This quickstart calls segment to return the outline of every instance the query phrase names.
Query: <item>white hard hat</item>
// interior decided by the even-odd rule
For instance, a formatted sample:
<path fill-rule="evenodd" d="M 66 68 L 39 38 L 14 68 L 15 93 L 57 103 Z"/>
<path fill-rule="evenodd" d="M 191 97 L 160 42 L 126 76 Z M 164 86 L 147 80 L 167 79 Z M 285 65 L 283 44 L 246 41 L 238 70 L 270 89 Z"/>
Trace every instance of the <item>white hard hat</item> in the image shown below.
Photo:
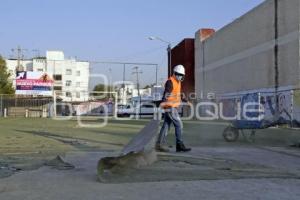
<path fill-rule="evenodd" d="M 178 65 L 176 66 L 175 66 L 173 71 L 175 72 L 173 73 L 178 73 L 184 75 L 185 75 L 185 69 L 183 65 Z"/>

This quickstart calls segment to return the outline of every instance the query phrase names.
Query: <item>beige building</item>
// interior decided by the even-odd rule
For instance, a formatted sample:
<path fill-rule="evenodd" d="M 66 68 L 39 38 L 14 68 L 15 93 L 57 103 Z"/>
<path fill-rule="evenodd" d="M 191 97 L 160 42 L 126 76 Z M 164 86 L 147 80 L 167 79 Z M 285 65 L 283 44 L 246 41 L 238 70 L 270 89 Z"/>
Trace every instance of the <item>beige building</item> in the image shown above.
<path fill-rule="evenodd" d="M 300 0 L 266 0 L 260 5 L 218 31 L 209 38 L 201 42 L 199 32 L 196 33 L 195 42 L 195 79 L 196 91 L 198 98 L 206 98 L 209 96 L 246 91 L 275 88 L 275 86 L 282 88 L 298 88 L 300 79 L 300 50 L 299 46 L 300 40 Z"/>
<path fill-rule="evenodd" d="M 21 60 L 20 63 L 21 70 L 27 71 L 31 71 L 44 72 L 53 77 L 55 81 L 53 89 L 55 93 L 65 101 L 77 101 L 81 102 L 83 101 L 87 101 L 89 97 L 89 77 L 90 79 L 89 66 L 90 66 L 89 62 L 81 61 L 74 59 L 65 59 L 63 52 L 59 51 L 46 51 L 46 58 L 35 58 L 28 60 Z M 7 59 L 6 61 L 8 69 L 11 74 L 11 77 L 15 87 L 16 68 L 18 65 L 18 60 L 14 59 Z"/>

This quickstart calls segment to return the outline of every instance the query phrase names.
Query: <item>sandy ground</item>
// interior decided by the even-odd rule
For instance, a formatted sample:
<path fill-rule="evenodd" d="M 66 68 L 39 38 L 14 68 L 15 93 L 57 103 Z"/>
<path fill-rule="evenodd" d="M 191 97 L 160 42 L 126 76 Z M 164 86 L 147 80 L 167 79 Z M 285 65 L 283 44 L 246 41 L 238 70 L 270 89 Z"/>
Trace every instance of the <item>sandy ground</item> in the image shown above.
<path fill-rule="evenodd" d="M 15 119 L 5 119 L 0 122 L 1 133 L 0 148 L 0 177 L 5 177 L 6 171 L 10 177 L 0 178 L 0 200 L 15 200 L 19 199 L 38 200 L 58 199 L 69 200 L 120 199 L 138 200 L 143 199 L 170 199 L 174 200 L 191 199 L 250 199 L 272 199 L 300 199 L 300 148 L 289 148 L 289 145 L 296 143 L 300 140 L 299 130 L 273 128 L 257 131 L 256 143 L 251 143 L 242 137 L 237 143 L 226 143 L 222 137 L 222 132 L 227 125 L 223 123 L 208 123 L 191 121 L 185 122 L 184 131 L 185 142 L 193 147 L 193 151 L 186 154 L 172 152 L 168 154 L 159 154 L 159 161 L 151 166 L 131 172 L 110 180 L 106 183 L 98 183 L 96 168 L 99 159 L 116 153 L 142 128 L 146 121 L 113 121 L 106 127 L 100 130 L 96 129 L 81 129 L 77 127 L 75 121 L 62 122 L 45 120 L 40 119 L 39 123 L 34 123 L 30 119 L 20 122 Z M 65 155 L 64 159 L 76 167 L 75 169 L 67 170 L 58 170 L 44 165 L 45 160 L 58 154 Z M 171 145 L 174 140 L 174 135 L 169 133 L 168 141 Z M 38 152 L 32 156 L 25 152 Z M 21 128 L 16 128 L 14 124 L 18 124 Z M 18 172 L 17 168 L 23 169 Z"/>
<path fill-rule="evenodd" d="M 287 175 L 280 178 L 271 178 L 267 172 L 265 177 L 239 178 L 232 179 L 228 178 L 224 179 L 217 178 L 209 180 L 202 180 L 184 181 L 180 180 L 174 181 L 146 182 L 130 182 L 119 184 L 98 183 L 96 176 L 96 167 L 98 159 L 109 154 L 104 152 L 76 153 L 71 153 L 67 155 L 65 159 L 76 167 L 75 169 L 66 171 L 53 169 L 49 167 L 43 167 L 37 170 L 31 171 L 20 172 L 10 177 L 6 178 L 0 180 L 0 200 L 22 199 L 35 200 L 62 199 L 66 200 L 99 199 L 129 199 L 133 200 L 148 199 L 171 199 L 175 200 L 184 199 L 256 199 L 300 199 L 300 181 L 299 177 L 300 167 L 300 151 L 296 149 L 276 148 L 269 149 L 245 146 L 246 147 L 202 147 L 194 148 L 192 153 L 186 154 L 179 154 L 179 156 L 186 157 L 196 157 L 208 159 L 224 159 L 237 161 L 244 164 L 250 164 L 253 166 L 262 166 L 266 169 L 270 169 L 277 170 Z"/>

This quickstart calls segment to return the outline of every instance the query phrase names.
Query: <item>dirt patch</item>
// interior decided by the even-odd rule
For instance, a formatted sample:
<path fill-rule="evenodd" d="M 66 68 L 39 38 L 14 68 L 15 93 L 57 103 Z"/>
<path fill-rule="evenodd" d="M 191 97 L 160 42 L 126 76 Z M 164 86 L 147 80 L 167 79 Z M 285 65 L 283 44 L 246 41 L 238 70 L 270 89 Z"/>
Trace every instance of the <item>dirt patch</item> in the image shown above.
<path fill-rule="evenodd" d="M 11 176 L 16 170 L 16 169 L 11 167 L 6 164 L 2 163 L 0 163 L 0 178 L 3 178 Z"/>
<path fill-rule="evenodd" d="M 61 170 L 74 169 L 75 167 L 69 163 L 68 163 L 63 160 L 61 156 L 57 156 L 53 158 L 55 156 L 51 155 L 41 155 L 37 154 L 39 155 L 27 155 L 3 156 L 0 159 L 0 178 L 3 178 L 8 177 L 18 172 L 23 171 L 29 171 L 39 169 L 40 167 L 47 166 L 52 167 L 52 168 Z"/>
<path fill-rule="evenodd" d="M 74 169 L 75 167 L 75 166 L 63 160 L 64 159 L 60 156 L 57 156 L 57 157 L 51 160 L 46 162 L 45 165 L 48 166 L 49 166 L 55 169 L 62 170 L 67 170 Z"/>
<path fill-rule="evenodd" d="M 300 178 L 300 175 L 290 173 L 263 166 L 238 162 L 231 160 L 226 160 L 215 158 L 210 158 L 192 157 L 168 155 L 160 155 L 157 162 L 150 166 L 137 169 L 129 169 L 112 174 L 106 178 L 106 183 L 121 183 L 142 182 L 177 181 L 213 180 L 235 179 L 256 178 Z"/>

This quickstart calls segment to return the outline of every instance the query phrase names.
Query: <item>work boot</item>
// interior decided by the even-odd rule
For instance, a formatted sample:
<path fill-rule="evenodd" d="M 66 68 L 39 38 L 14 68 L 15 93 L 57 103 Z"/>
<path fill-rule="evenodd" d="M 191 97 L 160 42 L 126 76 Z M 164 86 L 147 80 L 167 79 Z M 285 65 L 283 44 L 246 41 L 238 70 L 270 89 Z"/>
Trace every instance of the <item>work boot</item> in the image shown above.
<path fill-rule="evenodd" d="M 156 144 L 155 149 L 157 152 L 169 152 L 170 151 L 168 147 L 164 145 Z"/>
<path fill-rule="evenodd" d="M 184 144 L 182 143 L 177 143 L 176 146 L 176 152 L 187 152 L 191 151 L 191 148 L 186 148 Z"/>

